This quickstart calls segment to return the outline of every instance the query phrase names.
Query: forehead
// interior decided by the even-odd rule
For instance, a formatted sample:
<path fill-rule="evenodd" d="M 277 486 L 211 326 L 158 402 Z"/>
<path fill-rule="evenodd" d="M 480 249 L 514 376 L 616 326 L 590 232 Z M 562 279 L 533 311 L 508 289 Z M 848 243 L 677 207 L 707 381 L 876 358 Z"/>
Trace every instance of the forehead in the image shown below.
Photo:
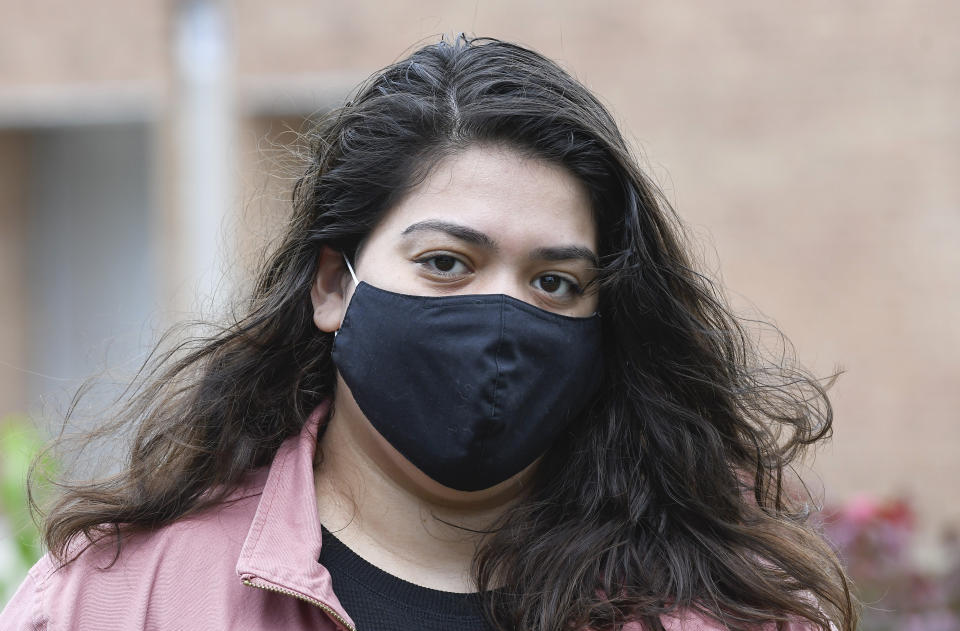
<path fill-rule="evenodd" d="M 398 239 L 405 228 L 416 222 L 432 219 L 462 224 L 485 233 L 506 247 L 537 247 L 557 242 L 581 244 L 596 250 L 596 227 L 588 195 L 580 181 L 564 167 L 526 156 L 506 148 L 476 146 L 444 159 L 435 166 L 424 180 L 388 212 L 375 233 Z"/>

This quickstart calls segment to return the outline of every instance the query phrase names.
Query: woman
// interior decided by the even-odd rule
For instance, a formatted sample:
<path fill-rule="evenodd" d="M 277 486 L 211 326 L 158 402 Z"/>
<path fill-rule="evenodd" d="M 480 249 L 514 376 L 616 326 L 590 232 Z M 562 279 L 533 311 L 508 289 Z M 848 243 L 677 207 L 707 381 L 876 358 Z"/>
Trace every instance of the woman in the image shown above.
<path fill-rule="evenodd" d="M 36 566 L 2 617 L 3 628 L 483 629 L 556 631 L 563 629 L 855 629 L 856 614 L 843 571 L 783 485 L 790 462 L 829 432 L 832 414 L 822 385 L 794 368 L 762 365 L 715 287 L 691 267 L 673 212 L 636 166 L 610 114 L 584 87 L 539 54 L 501 41 L 464 38 L 425 47 L 374 76 L 316 129 L 312 164 L 294 188 L 294 214 L 277 252 L 266 262 L 244 316 L 219 333 L 162 359 L 119 418 L 138 425 L 128 470 L 105 481 L 69 487 L 45 520 L 49 554 Z"/>

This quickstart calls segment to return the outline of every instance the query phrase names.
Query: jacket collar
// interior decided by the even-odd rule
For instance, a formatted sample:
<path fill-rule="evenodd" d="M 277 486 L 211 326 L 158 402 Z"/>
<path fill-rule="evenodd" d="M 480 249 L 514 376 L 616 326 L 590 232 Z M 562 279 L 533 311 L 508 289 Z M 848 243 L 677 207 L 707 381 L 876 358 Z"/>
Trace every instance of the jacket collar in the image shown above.
<path fill-rule="evenodd" d="M 338 624 L 353 629 L 353 623 L 333 592 L 330 573 L 318 562 L 321 546 L 321 528 L 316 505 L 313 464 L 321 420 L 326 420 L 330 405 L 329 401 L 324 401 L 310 414 L 299 435 L 290 437 L 283 442 L 273 459 L 252 523 L 245 540 L 236 567 L 237 573 L 246 584 L 291 595 L 319 606 Z"/>

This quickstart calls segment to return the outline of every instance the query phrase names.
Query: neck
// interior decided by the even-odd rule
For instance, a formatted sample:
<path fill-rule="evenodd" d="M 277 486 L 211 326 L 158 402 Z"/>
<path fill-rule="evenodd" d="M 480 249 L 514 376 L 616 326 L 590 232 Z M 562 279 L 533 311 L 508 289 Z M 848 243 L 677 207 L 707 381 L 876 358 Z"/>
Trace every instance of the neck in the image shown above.
<path fill-rule="evenodd" d="M 516 499 L 521 489 L 524 474 L 488 491 L 465 493 L 445 488 L 428 479 L 397 452 L 374 430 L 351 399 L 341 402 L 339 397 L 330 418 L 318 452 L 320 458 L 315 477 L 318 509 L 321 523 L 354 552 L 375 566 L 408 582 L 438 590 L 464 593 L 478 590 L 472 575 L 473 557 L 492 524 Z"/>

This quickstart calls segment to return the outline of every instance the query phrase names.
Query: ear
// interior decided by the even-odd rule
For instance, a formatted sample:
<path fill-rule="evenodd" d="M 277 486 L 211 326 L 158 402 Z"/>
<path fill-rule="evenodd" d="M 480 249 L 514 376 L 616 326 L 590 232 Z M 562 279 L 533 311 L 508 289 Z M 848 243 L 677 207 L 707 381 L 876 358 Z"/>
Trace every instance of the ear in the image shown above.
<path fill-rule="evenodd" d="M 347 300 L 347 289 L 349 282 L 343 258 L 340 252 L 324 246 L 321 252 L 317 268 L 317 272 L 310 292 L 313 309 L 313 321 L 319 330 L 325 332 L 333 332 L 339 329 L 346 310 Z"/>

